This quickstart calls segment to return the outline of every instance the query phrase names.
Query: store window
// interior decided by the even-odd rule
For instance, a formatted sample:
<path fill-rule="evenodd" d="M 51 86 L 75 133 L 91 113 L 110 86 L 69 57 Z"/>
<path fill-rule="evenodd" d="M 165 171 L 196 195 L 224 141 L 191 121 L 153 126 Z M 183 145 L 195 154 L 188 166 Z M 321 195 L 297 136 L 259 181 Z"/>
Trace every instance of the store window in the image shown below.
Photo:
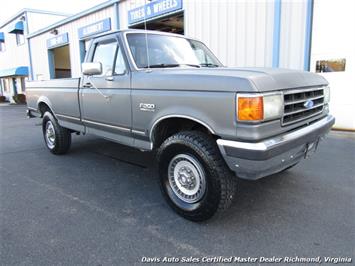
<path fill-rule="evenodd" d="M 25 91 L 25 78 L 21 78 L 20 80 L 21 84 L 21 89 L 23 94 Z"/>
<path fill-rule="evenodd" d="M 25 38 L 23 34 L 21 33 L 16 33 L 16 41 L 17 45 L 23 45 L 25 42 Z"/>
<path fill-rule="evenodd" d="M 50 73 L 50 77 L 55 79 L 66 78 L 71 78 L 71 71 L 70 54 L 70 50 L 69 45 L 65 45 L 63 46 L 48 50 L 49 56 Z"/>
<path fill-rule="evenodd" d="M 0 42 L 0 52 L 4 52 L 5 50 L 5 43 L 4 42 Z"/>
<path fill-rule="evenodd" d="M 10 80 L 8 79 L 3 79 L 3 92 L 6 93 L 10 93 L 11 89 L 10 88 Z"/>
<path fill-rule="evenodd" d="M 316 71 L 317 73 L 330 72 L 340 72 L 345 71 L 346 63 L 346 59 L 344 58 L 338 58 L 336 59 L 320 60 L 316 61 Z"/>

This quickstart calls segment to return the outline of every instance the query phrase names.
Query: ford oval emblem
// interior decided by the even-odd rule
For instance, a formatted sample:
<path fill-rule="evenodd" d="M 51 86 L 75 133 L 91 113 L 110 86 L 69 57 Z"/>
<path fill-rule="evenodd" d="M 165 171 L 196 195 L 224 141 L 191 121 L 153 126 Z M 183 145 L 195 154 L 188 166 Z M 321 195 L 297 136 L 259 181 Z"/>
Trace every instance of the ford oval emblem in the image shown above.
<path fill-rule="evenodd" d="M 304 103 L 304 107 L 307 109 L 309 109 L 313 107 L 314 105 L 314 101 L 310 100 L 308 100 Z"/>

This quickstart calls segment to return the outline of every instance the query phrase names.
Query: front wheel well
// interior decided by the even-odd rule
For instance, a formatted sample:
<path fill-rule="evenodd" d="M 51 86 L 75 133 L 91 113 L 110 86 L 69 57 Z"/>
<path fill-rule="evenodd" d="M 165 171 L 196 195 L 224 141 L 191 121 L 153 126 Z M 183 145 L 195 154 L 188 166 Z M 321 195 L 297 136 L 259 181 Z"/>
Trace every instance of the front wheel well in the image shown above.
<path fill-rule="evenodd" d="M 204 133 L 213 137 L 216 139 L 219 138 L 205 125 L 196 121 L 186 118 L 181 118 L 175 117 L 177 118 L 168 118 L 161 121 L 154 127 L 152 132 L 151 139 L 153 143 L 154 148 L 160 147 L 160 146 L 166 139 L 175 134 L 182 131 L 196 131 Z"/>

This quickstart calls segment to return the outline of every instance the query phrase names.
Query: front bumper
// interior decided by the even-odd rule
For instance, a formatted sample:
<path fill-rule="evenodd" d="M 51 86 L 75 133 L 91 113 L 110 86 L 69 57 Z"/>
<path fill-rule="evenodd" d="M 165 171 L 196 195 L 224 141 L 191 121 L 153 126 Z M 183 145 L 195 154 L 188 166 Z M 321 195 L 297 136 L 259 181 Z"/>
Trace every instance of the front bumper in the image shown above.
<path fill-rule="evenodd" d="M 218 139 L 217 143 L 222 155 L 230 169 L 235 172 L 238 177 L 249 179 L 256 179 L 279 172 L 297 163 L 311 150 L 317 147 L 319 139 L 328 133 L 335 121 L 333 116 L 329 115 L 324 118 L 305 127 L 274 137 L 258 142 L 243 142 Z"/>

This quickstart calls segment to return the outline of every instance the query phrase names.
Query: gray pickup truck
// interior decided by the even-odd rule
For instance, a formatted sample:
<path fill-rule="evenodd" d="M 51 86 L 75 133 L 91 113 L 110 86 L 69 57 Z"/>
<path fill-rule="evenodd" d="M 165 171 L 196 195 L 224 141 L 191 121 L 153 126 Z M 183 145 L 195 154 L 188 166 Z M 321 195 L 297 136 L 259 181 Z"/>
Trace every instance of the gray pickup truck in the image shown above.
<path fill-rule="evenodd" d="M 71 133 L 84 134 L 91 133 L 104 138 L 145 151 L 156 151 L 162 192 L 170 206 L 179 214 L 188 219 L 195 221 L 205 220 L 230 206 L 236 191 L 236 177 L 247 179 L 256 179 L 289 169 L 317 148 L 319 140 L 330 130 L 335 120 L 329 113 L 328 103 L 330 95 L 328 83 L 323 77 L 308 72 L 266 68 L 234 68 L 224 67 L 205 45 L 199 41 L 179 35 L 151 31 L 125 30 L 94 37 L 82 68 L 82 78 L 77 78 L 27 82 L 28 117 L 42 117 L 42 130 L 46 146 L 54 154 L 65 154 L 71 145 Z"/>

